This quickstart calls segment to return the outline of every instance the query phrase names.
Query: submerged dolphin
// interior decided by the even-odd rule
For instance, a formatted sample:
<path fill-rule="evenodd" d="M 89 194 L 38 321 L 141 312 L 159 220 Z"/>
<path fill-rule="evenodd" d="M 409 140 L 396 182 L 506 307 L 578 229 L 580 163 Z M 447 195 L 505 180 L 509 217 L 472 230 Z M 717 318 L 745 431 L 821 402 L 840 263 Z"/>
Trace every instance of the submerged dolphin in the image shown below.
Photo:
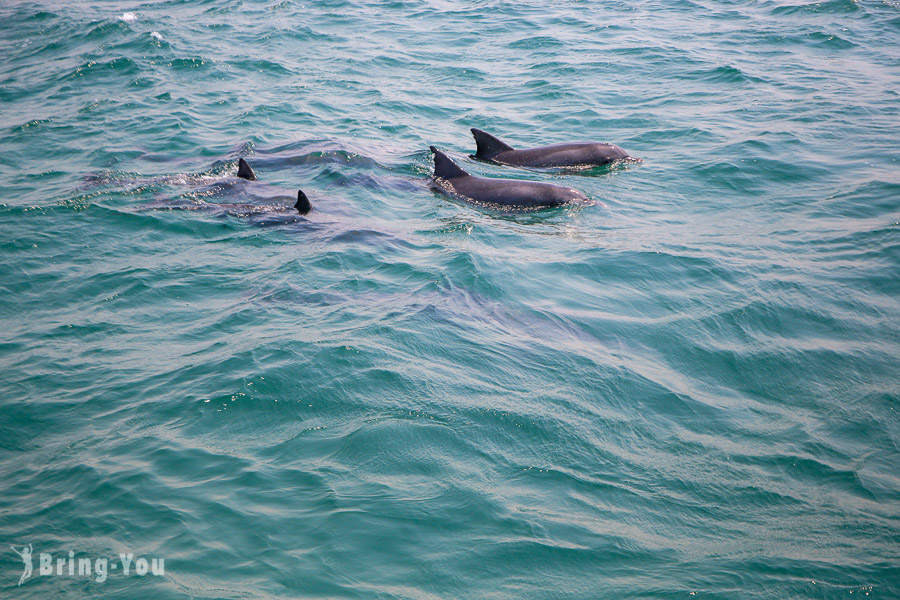
<path fill-rule="evenodd" d="M 243 179 L 256 182 L 257 178 L 249 163 L 244 158 L 239 158 L 237 177 Z M 293 206 L 300 214 L 304 215 L 310 212 L 312 205 L 308 198 L 302 190 L 298 190 L 297 203 Z M 245 207 L 254 205 L 242 205 Z"/>
<path fill-rule="evenodd" d="M 446 193 L 479 203 L 498 205 L 519 208 L 538 208 L 559 206 L 574 201 L 588 201 L 587 197 L 577 190 L 533 181 L 477 177 L 469 175 L 442 152 L 431 145 L 430 149 L 434 156 L 434 181 L 437 188 Z"/>
<path fill-rule="evenodd" d="M 516 150 L 497 138 L 479 129 L 473 128 L 471 130 L 476 142 L 477 150 L 473 158 L 514 166 L 531 167 L 588 167 L 605 165 L 617 160 L 621 160 L 631 158 L 622 148 L 610 143 L 582 142 L 546 146 L 520 150 Z"/>

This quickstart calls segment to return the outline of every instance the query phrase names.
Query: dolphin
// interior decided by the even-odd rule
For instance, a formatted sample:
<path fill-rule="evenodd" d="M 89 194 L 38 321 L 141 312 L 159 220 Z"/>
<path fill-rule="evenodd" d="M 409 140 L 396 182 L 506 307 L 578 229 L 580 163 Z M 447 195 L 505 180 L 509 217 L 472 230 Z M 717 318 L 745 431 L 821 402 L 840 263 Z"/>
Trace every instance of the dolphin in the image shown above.
<path fill-rule="evenodd" d="M 516 208 L 541 208 L 558 206 L 576 201 L 588 201 L 587 197 L 577 190 L 533 181 L 477 177 L 469 174 L 454 163 L 447 155 L 432 146 L 429 148 L 434 155 L 434 186 L 446 194 L 458 196 L 474 202 Z"/>
<path fill-rule="evenodd" d="M 629 155 L 620 147 L 610 143 L 584 142 L 561 144 L 517 150 L 490 134 L 472 127 L 471 131 L 476 141 L 477 151 L 472 157 L 478 159 L 512 166 L 531 167 L 590 167 L 606 165 L 617 160 L 630 159 Z"/>
<path fill-rule="evenodd" d="M 290 205 L 280 204 L 267 204 L 263 205 L 250 203 L 232 203 L 178 200 L 152 204 L 145 207 L 152 209 L 197 211 L 221 215 L 229 215 L 239 217 L 253 217 L 270 215 L 279 218 L 308 214 L 295 205 L 296 212 L 290 209 Z M 298 197 L 298 205 L 302 205 L 303 200 Z M 301 198 L 306 198 L 302 191 L 300 191 Z"/>

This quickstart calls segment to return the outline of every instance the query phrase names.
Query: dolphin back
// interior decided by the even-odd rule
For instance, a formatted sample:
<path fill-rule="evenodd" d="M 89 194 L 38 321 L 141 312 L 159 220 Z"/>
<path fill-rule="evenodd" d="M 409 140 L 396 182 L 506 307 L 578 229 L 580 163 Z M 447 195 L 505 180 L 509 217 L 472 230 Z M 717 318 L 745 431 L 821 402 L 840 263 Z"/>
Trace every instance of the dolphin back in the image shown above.
<path fill-rule="evenodd" d="M 536 181 L 470 177 L 452 182 L 452 192 L 473 202 L 516 209 L 530 209 L 556 207 L 573 202 L 588 201 L 587 197 L 577 190 Z"/>
<path fill-rule="evenodd" d="M 515 150 L 513 148 L 494 136 L 476 128 L 472 128 L 471 131 L 475 139 L 477 148 L 475 157 L 484 160 L 488 160 L 503 152 Z"/>
<path fill-rule="evenodd" d="M 312 209 L 312 205 L 310 201 L 306 195 L 302 190 L 298 190 L 298 199 L 295 205 L 295 209 L 302 215 L 308 214 Z"/>
<path fill-rule="evenodd" d="M 237 177 L 248 180 L 253 181 L 257 180 L 256 176 L 249 164 L 244 158 L 239 158 Z"/>
<path fill-rule="evenodd" d="M 458 166 L 445 154 L 434 147 L 430 145 L 430 149 L 434 156 L 434 177 L 447 180 L 461 177 L 465 177 L 469 175 L 468 173 Z"/>

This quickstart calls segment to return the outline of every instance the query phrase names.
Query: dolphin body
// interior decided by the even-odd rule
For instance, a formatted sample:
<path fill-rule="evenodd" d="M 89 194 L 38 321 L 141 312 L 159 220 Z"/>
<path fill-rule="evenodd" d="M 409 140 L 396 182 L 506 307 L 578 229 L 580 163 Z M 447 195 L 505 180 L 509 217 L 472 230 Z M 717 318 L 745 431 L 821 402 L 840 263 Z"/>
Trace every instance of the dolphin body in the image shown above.
<path fill-rule="evenodd" d="M 478 177 L 470 175 L 458 166 L 442 152 L 431 145 L 430 149 L 434 156 L 434 184 L 439 190 L 452 196 L 458 196 L 477 203 L 514 208 L 542 208 L 558 206 L 577 201 L 589 201 L 585 195 L 577 190 L 534 181 Z"/>
<path fill-rule="evenodd" d="M 512 166 L 529 167 L 590 167 L 606 165 L 614 161 L 632 158 L 621 148 L 611 143 L 583 142 L 561 144 L 517 150 L 490 134 L 472 127 L 471 131 L 475 139 L 477 148 L 473 158 Z"/>

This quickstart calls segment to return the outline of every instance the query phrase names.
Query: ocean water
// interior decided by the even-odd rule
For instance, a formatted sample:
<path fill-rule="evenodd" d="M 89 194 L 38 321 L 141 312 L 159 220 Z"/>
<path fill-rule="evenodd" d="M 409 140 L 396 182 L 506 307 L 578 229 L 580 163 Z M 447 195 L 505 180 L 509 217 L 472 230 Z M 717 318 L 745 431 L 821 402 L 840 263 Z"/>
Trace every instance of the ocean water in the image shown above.
<path fill-rule="evenodd" d="M 619 2 L 462 0 L 248 0 L 67 2 L 5 0 L 0 6 L 0 596 L 6 598 L 277 599 L 899 598 L 900 589 L 900 4 L 894 0 L 648 0 Z M 550 181 L 586 192 L 587 206 L 509 214 L 450 200 L 429 189 L 432 143 L 474 174 Z M 644 162 L 575 173 L 516 169 L 474 162 L 470 127 L 485 128 L 518 148 L 583 139 L 615 142 Z M 120 554 L 164 560 L 164 573 L 125 574 Z M 108 577 L 68 574 L 69 558 L 108 561 Z M 315 208 L 305 219 L 281 208 L 302 187 Z M 247 157 L 261 181 L 251 184 L 233 180 L 238 157 Z M 16 553 L 31 543 L 33 573 Z M 53 560 L 50 574 L 38 568 L 41 553 Z"/>

